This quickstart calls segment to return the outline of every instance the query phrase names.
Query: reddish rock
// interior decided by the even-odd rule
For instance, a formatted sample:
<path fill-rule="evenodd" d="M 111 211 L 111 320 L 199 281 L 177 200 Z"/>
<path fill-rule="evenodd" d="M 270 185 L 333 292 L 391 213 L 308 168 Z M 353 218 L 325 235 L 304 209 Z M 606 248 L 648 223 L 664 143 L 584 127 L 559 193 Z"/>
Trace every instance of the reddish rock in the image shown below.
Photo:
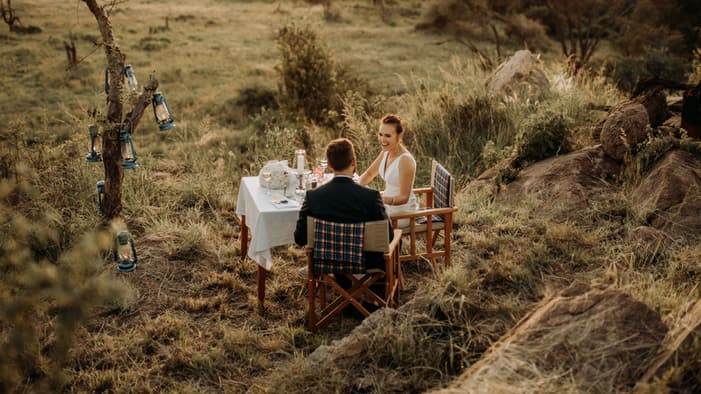
<path fill-rule="evenodd" d="M 642 180 L 632 194 L 635 212 L 654 227 L 668 231 L 696 234 L 701 230 L 701 161 L 688 152 L 679 150 L 675 150 L 667 153 Z"/>
<path fill-rule="evenodd" d="M 577 286 L 566 290 L 525 317 L 486 352 L 478 362 L 473 365 L 448 388 L 438 393 L 543 392 L 618 392 L 631 389 L 653 361 L 667 330 L 657 313 L 621 291 L 603 288 L 590 289 L 585 286 Z"/>
<path fill-rule="evenodd" d="M 601 133 L 600 140 L 604 151 L 612 158 L 618 161 L 622 161 L 627 151 L 632 147 L 643 141 L 647 138 L 648 130 L 647 126 L 650 122 L 647 110 L 643 104 L 632 102 L 628 102 L 619 106 L 610 113 L 604 123 Z"/>
<path fill-rule="evenodd" d="M 599 189 L 603 187 L 609 187 L 609 182 L 615 179 L 620 172 L 620 165 L 605 154 L 601 146 L 597 145 L 564 155 L 550 158 L 534 164 L 522 170 L 515 181 L 507 185 L 500 195 L 500 198 L 511 201 L 519 201 L 525 197 L 534 197 L 547 202 L 549 206 L 568 207 L 584 207 L 588 205 L 589 198 Z"/>

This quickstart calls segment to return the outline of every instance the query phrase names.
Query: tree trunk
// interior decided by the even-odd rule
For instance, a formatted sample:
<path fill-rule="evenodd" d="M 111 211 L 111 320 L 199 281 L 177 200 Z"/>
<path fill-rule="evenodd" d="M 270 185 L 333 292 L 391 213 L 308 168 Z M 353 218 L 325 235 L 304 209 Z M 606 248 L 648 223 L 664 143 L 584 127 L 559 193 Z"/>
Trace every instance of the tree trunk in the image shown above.
<path fill-rule="evenodd" d="M 124 72 L 125 57 L 121 52 L 115 41 L 111 23 L 104 8 L 98 5 L 96 0 L 83 0 L 95 17 L 103 40 L 109 73 L 109 91 L 107 103 L 107 118 L 103 130 L 102 146 L 103 152 L 103 162 L 105 173 L 105 194 L 103 202 L 103 213 L 108 220 L 120 216 L 122 208 L 122 186 L 124 174 L 122 165 L 121 145 L 119 139 L 120 131 L 126 128 L 133 134 L 145 109 L 151 102 L 151 98 L 158 86 L 158 81 L 152 76 L 133 109 L 131 110 L 123 120 L 123 104 L 121 100 L 124 81 Z"/>

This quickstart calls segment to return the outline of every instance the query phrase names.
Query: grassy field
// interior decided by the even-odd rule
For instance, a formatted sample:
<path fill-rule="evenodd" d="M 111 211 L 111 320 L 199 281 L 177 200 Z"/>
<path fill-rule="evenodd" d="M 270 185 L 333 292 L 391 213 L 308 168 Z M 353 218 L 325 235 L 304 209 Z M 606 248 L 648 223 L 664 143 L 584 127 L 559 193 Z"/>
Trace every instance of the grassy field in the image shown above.
<path fill-rule="evenodd" d="M 86 164 L 88 111 L 104 111 L 103 77 L 105 60 L 96 23 L 84 3 L 36 0 L 13 2 L 24 24 L 41 26 L 43 32 L 34 36 L 0 32 L 0 103 L 0 176 L 0 231 L 13 235 L 3 242 L 0 329 L 0 343 L 7 356 L 0 363 L 0 391 L 235 392 L 353 392 L 359 371 L 310 370 L 305 357 L 321 345 L 346 336 L 361 320 L 346 316 L 315 335 L 305 329 L 305 289 L 296 272 L 303 263 L 300 249 L 283 247 L 274 250 L 274 267 L 267 283 L 266 311 L 257 312 L 255 263 L 240 258 L 239 224 L 234 205 L 240 177 L 257 173 L 266 159 L 291 158 L 301 131 L 312 137 L 311 156 L 339 129 L 290 121 L 273 110 L 247 114 L 240 100 L 245 88 L 276 93 L 280 55 L 274 38 L 279 28 L 292 23 L 311 27 L 325 45 L 335 63 L 363 82 L 362 96 L 347 105 L 342 128 L 357 144 L 362 168 L 378 151 L 372 134 L 379 114 L 396 111 L 408 119 L 413 131 L 412 146 L 420 165 L 418 184 L 426 184 L 428 159 L 433 156 L 451 165 L 463 186 L 483 169 L 510 155 L 525 120 L 550 108 L 572 120 L 572 129 L 599 121 L 603 114 L 585 109 L 584 104 L 613 105 L 625 97 L 601 77 L 566 78 L 561 60 L 553 54 L 544 66 L 554 88 L 535 103 L 523 97 L 507 101 L 489 98 L 484 83 L 489 74 L 478 67 L 465 47 L 445 37 L 413 30 L 428 4 L 421 1 L 386 1 L 383 9 L 368 1 L 335 1 L 330 12 L 302 1 L 128 1 L 117 5 L 110 16 L 117 40 L 141 83 L 154 70 L 178 124 L 170 133 L 159 133 L 148 111 L 134 137 L 141 167 L 125 175 L 123 223 L 135 237 L 140 262 L 135 273 L 119 274 L 110 259 L 111 241 L 96 209 L 95 182 L 103 177 L 101 164 Z M 671 321 L 681 306 L 697 297 L 699 246 L 687 240 L 662 251 L 639 251 L 621 232 L 641 223 L 631 213 L 626 188 L 602 194 L 589 209 L 563 216 L 538 212 L 527 201 L 515 208 L 478 194 L 459 192 L 452 270 L 436 275 L 423 263 L 406 264 L 408 286 L 403 302 L 427 296 L 438 310 L 466 302 L 445 319 L 427 316 L 431 324 L 407 322 L 400 330 L 374 333 L 372 339 L 389 344 L 366 361 L 370 392 L 416 392 L 445 386 L 541 299 L 572 283 L 606 283 L 628 291 Z M 63 43 L 73 37 L 80 64 L 68 68 Z M 571 135 L 574 149 L 595 143 L 589 134 Z M 491 156 L 482 149 L 491 141 Z"/>

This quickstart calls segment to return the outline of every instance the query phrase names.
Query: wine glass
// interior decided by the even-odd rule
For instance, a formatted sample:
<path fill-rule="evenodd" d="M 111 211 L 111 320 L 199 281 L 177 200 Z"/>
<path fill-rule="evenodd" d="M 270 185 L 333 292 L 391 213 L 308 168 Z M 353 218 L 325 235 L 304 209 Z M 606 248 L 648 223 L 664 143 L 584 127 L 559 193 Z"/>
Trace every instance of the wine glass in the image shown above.
<path fill-rule="evenodd" d="M 265 182 L 260 186 L 262 186 L 266 189 L 265 194 L 268 195 L 270 194 L 269 185 L 270 187 L 270 182 L 272 179 L 272 172 L 270 171 L 262 171 L 260 174 L 261 180 Z"/>
<path fill-rule="evenodd" d="M 294 192 L 294 197 L 297 202 L 302 203 L 304 200 L 306 194 L 306 190 L 305 190 L 301 188 L 297 188 Z"/>
<path fill-rule="evenodd" d="M 326 158 L 324 157 L 320 157 L 322 158 L 318 158 L 317 161 L 318 164 L 321 169 L 321 178 L 323 178 L 324 174 L 325 174 L 328 162 Z"/>

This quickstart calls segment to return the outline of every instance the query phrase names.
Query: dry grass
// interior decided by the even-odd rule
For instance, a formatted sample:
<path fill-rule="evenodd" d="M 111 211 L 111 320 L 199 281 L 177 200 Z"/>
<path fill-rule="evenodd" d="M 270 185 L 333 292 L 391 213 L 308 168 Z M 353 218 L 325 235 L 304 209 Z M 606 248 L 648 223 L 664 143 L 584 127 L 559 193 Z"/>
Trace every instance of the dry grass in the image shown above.
<path fill-rule="evenodd" d="M 315 335 L 305 329 L 305 292 L 296 272 L 303 262 L 285 246 L 273 250 L 274 268 L 267 281 L 266 310 L 257 312 L 255 263 L 240 258 L 239 223 L 234 207 L 240 176 L 257 172 L 265 159 L 289 157 L 307 132 L 317 154 L 328 137 L 341 132 L 355 139 L 362 168 L 378 150 L 373 135 L 379 115 L 393 110 L 406 116 L 414 126 L 420 166 L 418 185 L 426 185 L 428 155 L 451 117 L 440 104 L 441 96 L 457 107 L 487 96 L 482 83 L 485 76 L 456 42 L 433 45 L 444 38 L 412 31 L 425 3 L 414 1 L 385 2 L 382 14 L 368 2 L 334 2 L 334 18 L 325 17 L 323 7 L 291 2 L 205 0 L 197 3 L 132 1 L 119 5 L 111 16 L 117 39 L 141 82 L 155 69 L 178 126 L 168 134 L 158 133 L 147 113 L 134 137 L 141 169 L 125 173 L 123 221 L 135 237 L 139 258 L 137 271 L 127 274 L 117 273 L 106 246 L 81 245 L 82 236 L 101 229 L 95 201 L 95 182 L 103 177 L 101 165 L 86 164 L 88 109 L 103 107 L 102 79 L 105 59 L 101 47 L 74 69 L 66 70 L 62 41 L 71 32 L 75 35 L 79 59 L 95 49 L 90 39 L 98 37 L 95 22 L 82 3 L 38 0 L 20 6 L 23 21 L 43 27 L 45 33 L 35 37 L 0 34 L 0 87 L 13 94 L 0 96 L 0 143 L 0 228 L 12 238 L 1 241 L 1 255 L 3 282 L 0 287 L 3 308 L 17 291 L 48 284 L 51 291 L 26 298 L 42 306 L 24 322 L 38 331 L 26 347 L 27 365 L 0 362 L 0 391 L 271 392 L 414 392 L 444 386 L 471 364 L 539 300 L 572 283 L 608 283 L 625 290 L 662 313 L 668 322 L 681 305 L 698 296 L 699 250 L 692 240 L 671 246 L 662 254 L 641 252 L 628 243 L 625 231 L 637 225 L 625 195 L 605 195 L 588 209 L 555 216 L 524 201 L 518 206 L 503 205 L 486 195 L 459 192 L 452 269 L 435 275 L 425 263 L 404 264 L 408 286 L 402 300 L 416 309 L 370 334 L 373 350 L 362 355 L 358 368 L 339 369 L 314 364 L 306 357 L 316 349 L 348 335 L 361 320 L 345 316 Z M 330 47 L 334 60 L 365 81 L 378 96 L 350 96 L 346 103 L 344 124 L 333 130 L 290 122 L 271 109 L 249 118 L 228 106 L 248 87 L 276 90 L 278 57 L 273 32 L 291 20 L 310 24 Z M 518 98 L 488 104 L 504 120 L 479 137 L 492 142 L 498 154 L 507 156 L 521 118 L 552 106 L 581 125 L 596 121 L 599 114 L 583 110 L 583 103 L 614 104 L 621 95 L 599 78 L 565 79 L 558 61 L 547 66 L 556 88 L 538 103 Z M 93 308 L 82 310 L 72 326 L 73 344 L 63 359 L 54 357 L 57 344 L 61 344 L 60 300 L 76 302 L 96 294 Z M 562 371 L 535 371 L 525 362 L 505 367 L 525 371 L 518 390 L 573 391 L 575 386 L 562 385 Z M 8 344 L 12 322 L 0 312 L 0 345 Z M 75 247 L 92 256 L 89 264 L 68 251 Z M 149 34 L 149 27 L 162 26 L 167 15 L 171 30 Z M 527 361 L 538 349 L 513 349 Z M 15 387 L 2 386 L 3 376 L 12 376 Z M 477 161 L 480 156 L 480 145 L 469 152 Z M 455 172 L 464 182 L 470 173 Z M 456 128 L 455 138 L 469 135 Z M 580 135 L 578 145 L 592 143 Z M 460 151 L 449 157 L 458 164 Z"/>

